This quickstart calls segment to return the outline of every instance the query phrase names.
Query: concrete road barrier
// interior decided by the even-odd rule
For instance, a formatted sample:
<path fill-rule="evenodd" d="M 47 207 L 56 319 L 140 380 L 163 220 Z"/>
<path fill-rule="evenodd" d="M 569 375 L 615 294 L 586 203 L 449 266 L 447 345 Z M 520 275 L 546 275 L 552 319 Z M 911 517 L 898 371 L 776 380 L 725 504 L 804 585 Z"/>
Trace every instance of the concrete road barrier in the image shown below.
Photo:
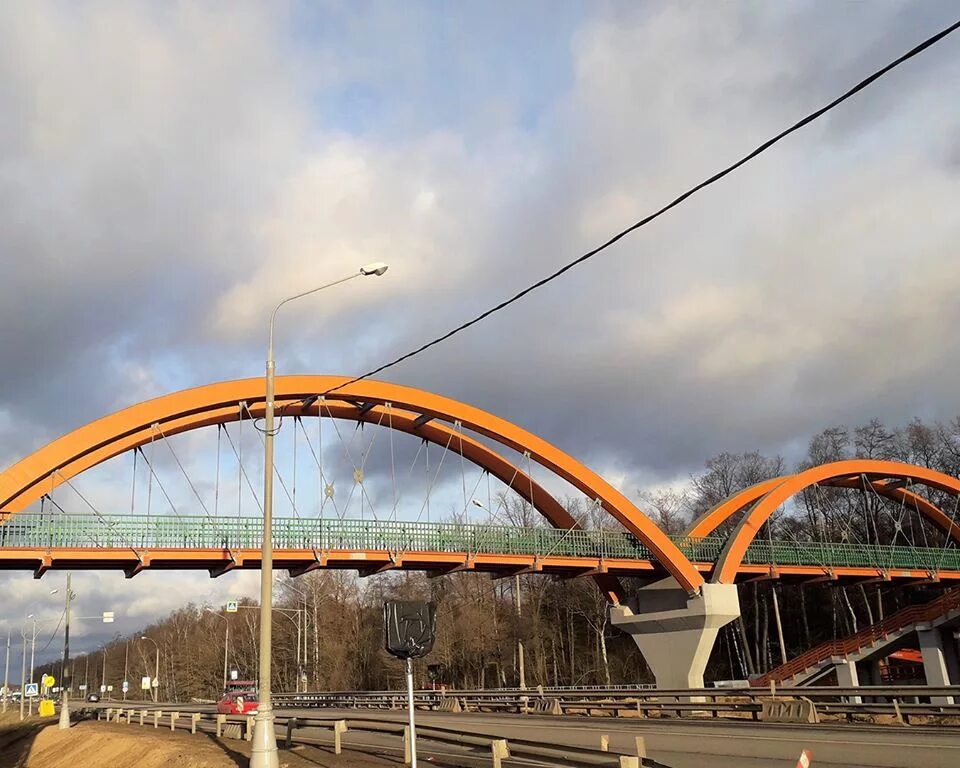
<path fill-rule="evenodd" d="M 460 713 L 464 711 L 464 707 L 459 698 L 455 697 L 448 697 L 441 702 L 437 708 L 437 711 L 441 712 Z"/>
<path fill-rule="evenodd" d="M 563 713 L 559 698 L 549 698 L 533 700 L 531 704 L 526 707 L 526 712 L 532 714 L 562 715 Z"/>
<path fill-rule="evenodd" d="M 761 721 L 775 722 L 815 724 L 820 722 L 814 702 L 805 697 L 799 697 L 790 699 L 761 699 L 761 710 L 760 717 Z"/>

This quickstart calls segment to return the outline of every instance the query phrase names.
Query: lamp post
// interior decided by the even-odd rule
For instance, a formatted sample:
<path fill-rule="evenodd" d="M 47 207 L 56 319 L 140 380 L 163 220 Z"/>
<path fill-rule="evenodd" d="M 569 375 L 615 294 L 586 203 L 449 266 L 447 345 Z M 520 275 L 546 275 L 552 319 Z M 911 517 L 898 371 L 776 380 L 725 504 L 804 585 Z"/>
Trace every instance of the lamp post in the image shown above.
<path fill-rule="evenodd" d="M 229 639 L 229 619 L 208 607 L 205 610 L 215 616 L 225 621 L 224 659 L 223 668 L 223 692 L 225 693 L 227 689 L 228 667 Z"/>
<path fill-rule="evenodd" d="M 302 653 L 298 643 L 298 658 L 303 660 L 298 662 L 298 669 L 297 692 L 300 692 L 301 677 L 303 678 L 304 686 L 304 693 L 307 689 L 306 682 L 306 671 L 308 664 L 307 639 L 308 631 L 308 602 L 309 596 L 305 591 L 295 586 L 288 581 L 284 586 L 298 595 L 297 604 L 297 612 L 302 611 L 302 642 L 303 640 Z M 299 607 L 301 597 L 303 601 L 303 609 Z"/>
<path fill-rule="evenodd" d="M 8 634 L 6 644 L 6 651 L 3 692 L 2 711 L 6 714 L 9 695 L 9 667 L 11 640 L 10 630 L 8 628 Z"/>
<path fill-rule="evenodd" d="M 70 728 L 69 697 L 70 682 L 71 678 L 69 652 L 70 625 L 72 601 L 75 596 L 71 589 L 71 579 L 72 575 L 69 571 L 66 578 L 65 595 L 65 610 L 64 643 L 62 670 L 60 685 L 61 689 L 61 708 L 58 726 L 59 730 L 65 730 Z"/>
<path fill-rule="evenodd" d="M 101 680 L 101 693 L 104 697 L 107 692 L 106 676 L 107 654 L 107 646 L 108 645 L 104 644 L 103 649 L 103 662 Z"/>
<path fill-rule="evenodd" d="M 151 681 L 151 689 L 153 702 L 156 702 L 158 693 L 159 681 L 159 671 L 160 651 L 159 646 L 155 640 L 147 636 L 144 635 L 140 637 L 141 640 L 148 641 L 154 644 L 156 650 L 155 673 L 153 680 L 157 681 L 157 685 L 153 686 L 153 681 Z"/>
<path fill-rule="evenodd" d="M 274 328 L 276 316 L 281 307 L 292 301 L 362 276 L 381 276 L 389 267 L 380 261 L 363 267 L 349 276 L 287 298 L 277 304 L 270 316 L 267 355 L 265 372 L 264 460 L 263 534 L 261 553 L 261 574 L 259 660 L 259 707 L 254 723 L 250 764 L 251 768 L 279 768 L 271 690 L 272 595 L 273 577 L 272 556 L 272 515 L 275 429 L 274 420 L 274 385 L 275 373 L 274 344 Z"/>

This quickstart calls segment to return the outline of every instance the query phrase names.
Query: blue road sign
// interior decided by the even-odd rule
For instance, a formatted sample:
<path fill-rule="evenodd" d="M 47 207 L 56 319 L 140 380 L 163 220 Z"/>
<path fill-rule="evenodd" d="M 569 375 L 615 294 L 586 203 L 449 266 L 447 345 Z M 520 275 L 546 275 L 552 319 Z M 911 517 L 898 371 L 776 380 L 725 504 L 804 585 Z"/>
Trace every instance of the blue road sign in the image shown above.
<path fill-rule="evenodd" d="M 25 692 L 27 697 L 36 697 L 38 694 L 38 683 L 28 683 L 25 687 Z"/>

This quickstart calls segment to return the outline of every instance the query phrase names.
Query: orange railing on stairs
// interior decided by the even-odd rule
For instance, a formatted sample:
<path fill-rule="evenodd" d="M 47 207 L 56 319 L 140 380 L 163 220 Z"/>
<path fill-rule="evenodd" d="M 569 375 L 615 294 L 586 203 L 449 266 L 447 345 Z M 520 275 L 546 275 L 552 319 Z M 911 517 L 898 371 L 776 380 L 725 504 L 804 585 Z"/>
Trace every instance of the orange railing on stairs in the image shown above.
<path fill-rule="evenodd" d="M 960 608 L 960 588 L 953 588 L 927 604 L 907 607 L 876 623 L 840 640 L 824 642 L 796 657 L 788 662 L 769 671 L 760 677 L 751 681 L 751 685 L 760 686 L 767 685 L 772 681 L 778 682 L 791 678 L 825 660 L 834 657 L 844 657 L 883 639 L 896 632 L 915 624 L 936 619 L 950 611 Z"/>

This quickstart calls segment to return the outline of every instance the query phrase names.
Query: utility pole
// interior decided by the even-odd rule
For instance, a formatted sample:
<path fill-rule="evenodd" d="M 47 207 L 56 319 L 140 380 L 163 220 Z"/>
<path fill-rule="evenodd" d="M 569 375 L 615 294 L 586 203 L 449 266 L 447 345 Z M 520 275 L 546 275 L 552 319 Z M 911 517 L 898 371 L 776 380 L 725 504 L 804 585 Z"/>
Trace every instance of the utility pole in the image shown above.
<path fill-rule="evenodd" d="M 521 611 L 520 580 L 519 575 L 515 575 L 514 580 L 514 588 L 515 608 L 517 623 L 517 652 L 518 670 L 519 686 L 522 691 L 526 689 L 525 679 L 524 650 L 521 631 Z"/>
<path fill-rule="evenodd" d="M 30 683 L 33 684 L 34 680 L 35 659 L 36 631 L 36 620 L 34 617 L 32 630 L 31 643 L 30 670 Z M 28 715 L 32 715 L 32 697 L 28 703 Z"/>
<path fill-rule="evenodd" d="M 223 689 L 225 693 L 227 689 L 228 671 L 229 636 L 229 620 L 226 620 L 224 651 L 223 678 Z"/>
<path fill-rule="evenodd" d="M 89 668 L 89 653 L 85 657 L 85 664 L 84 685 L 84 689 L 88 695 L 89 693 L 89 680 L 88 676 Z"/>
<path fill-rule="evenodd" d="M 101 693 L 105 696 L 107 692 L 106 675 L 107 653 L 107 648 L 104 644 L 103 651 L 103 662 L 101 680 Z"/>
<path fill-rule="evenodd" d="M 124 672 L 122 684 L 122 701 L 126 700 L 128 684 L 128 667 L 129 645 L 129 641 L 127 641 L 125 645 L 125 653 Z"/>
<path fill-rule="evenodd" d="M 6 714 L 9 695 L 9 668 L 11 641 L 10 632 L 8 628 L 8 632 L 6 644 L 6 652 L 4 678 L 2 710 Z"/>
<path fill-rule="evenodd" d="M 20 690 L 21 694 L 20 699 L 20 721 L 24 720 L 25 699 L 26 661 L 26 639 L 25 626 L 21 628 L 22 639 L 21 664 L 21 683 Z"/>
<path fill-rule="evenodd" d="M 69 691 L 71 683 L 69 651 L 71 608 L 73 594 L 71 590 L 71 580 L 72 574 L 68 572 L 66 580 L 65 615 L 64 644 L 61 680 L 61 709 L 58 728 L 63 731 L 70 728 L 69 699 Z"/>
<path fill-rule="evenodd" d="M 781 664 L 787 664 L 787 659 L 783 631 L 776 586 L 775 584 L 771 584 L 771 589 L 774 612 L 779 644 L 781 660 Z"/>

